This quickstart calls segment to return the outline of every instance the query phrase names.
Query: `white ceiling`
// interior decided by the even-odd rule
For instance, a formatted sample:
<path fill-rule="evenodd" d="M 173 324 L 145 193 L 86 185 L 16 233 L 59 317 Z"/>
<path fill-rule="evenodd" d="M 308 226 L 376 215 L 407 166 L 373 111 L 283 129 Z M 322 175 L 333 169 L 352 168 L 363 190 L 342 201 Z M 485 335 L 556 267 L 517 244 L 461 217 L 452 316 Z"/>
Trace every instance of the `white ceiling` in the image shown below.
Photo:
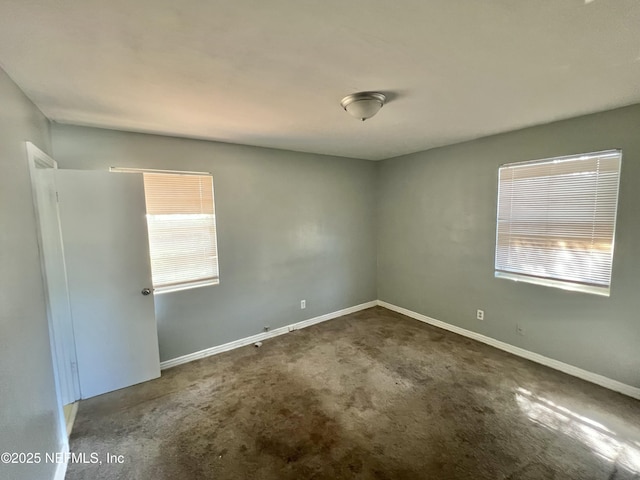
<path fill-rule="evenodd" d="M 386 158 L 522 127 L 640 102 L 640 1 L 634 0 L 225 0 L 1 0 L 0 5 L 0 64 L 48 118 L 58 122 L 166 134 L 369 159 Z M 362 123 L 340 110 L 341 97 L 360 90 L 379 90 L 392 98 L 376 117 Z"/>

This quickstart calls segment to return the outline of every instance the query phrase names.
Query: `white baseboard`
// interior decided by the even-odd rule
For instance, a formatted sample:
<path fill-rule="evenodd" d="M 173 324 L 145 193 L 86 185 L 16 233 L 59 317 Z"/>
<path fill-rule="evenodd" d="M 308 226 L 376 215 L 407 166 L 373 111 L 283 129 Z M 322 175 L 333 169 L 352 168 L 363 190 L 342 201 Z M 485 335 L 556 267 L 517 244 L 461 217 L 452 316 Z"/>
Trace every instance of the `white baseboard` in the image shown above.
<path fill-rule="evenodd" d="M 60 456 L 65 459 L 65 461 L 57 464 L 56 470 L 54 475 L 53 480 L 64 480 L 66 473 L 68 465 L 68 460 L 69 446 L 66 442 L 61 451 L 62 455 Z"/>
<path fill-rule="evenodd" d="M 518 356 L 549 367 L 631 397 L 640 400 L 640 389 L 609 378 L 565 363 L 509 344 L 478 333 L 455 326 L 392 304 L 378 300 L 377 305 L 439 328 L 470 338 Z"/>
<path fill-rule="evenodd" d="M 478 341 L 515 355 L 549 367 L 565 373 L 640 400 L 640 388 L 625 384 L 618 381 L 515 346 L 495 339 L 412 311 L 383 301 L 377 300 L 358 305 L 309 319 L 248 337 L 165 361 L 160 364 L 162 370 L 237 348 L 245 346 L 332 319 L 376 306 L 380 306 L 428 324 Z"/>
<path fill-rule="evenodd" d="M 353 313 L 369 308 L 377 306 L 379 301 L 373 301 L 365 303 L 309 319 L 282 327 L 266 332 L 247 337 L 224 344 L 161 362 L 160 366 L 162 370 L 203 358 L 255 343 L 261 341 L 310 326 L 345 315 Z"/>

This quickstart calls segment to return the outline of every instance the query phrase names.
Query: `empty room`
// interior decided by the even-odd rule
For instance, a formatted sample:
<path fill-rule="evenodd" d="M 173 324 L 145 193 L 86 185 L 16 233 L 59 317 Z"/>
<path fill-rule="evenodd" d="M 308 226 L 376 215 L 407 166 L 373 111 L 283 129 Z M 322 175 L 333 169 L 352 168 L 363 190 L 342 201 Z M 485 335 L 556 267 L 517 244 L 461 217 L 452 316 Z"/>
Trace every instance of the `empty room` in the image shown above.
<path fill-rule="evenodd" d="M 0 480 L 242 479 L 640 480 L 640 3 L 636 0 L 450 0 L 350 1 L 88 1 L 1 0 L 0 9 Z"/>

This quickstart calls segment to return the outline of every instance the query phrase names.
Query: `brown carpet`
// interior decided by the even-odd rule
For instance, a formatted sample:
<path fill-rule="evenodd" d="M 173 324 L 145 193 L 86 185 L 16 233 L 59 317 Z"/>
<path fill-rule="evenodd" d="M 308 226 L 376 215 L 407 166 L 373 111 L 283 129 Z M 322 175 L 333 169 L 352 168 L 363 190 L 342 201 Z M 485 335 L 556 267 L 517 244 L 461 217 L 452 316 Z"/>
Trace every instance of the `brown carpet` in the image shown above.
<path fill-rule="evenodd" d="M 266 341 L 261 348 L 246 347 L 164 371 L 160 379 L 82 402 L 70 444 L 73 453 L 96 454 L 101 464 L 70 463 L 66 479 L 238 479 L 580 479 L 640 479 L 640 402 L 445 331 L 421 323 L 382 308 L 376 307 Z M 105 454 L 122 455 L 123 464 L 107 464 Z"/>

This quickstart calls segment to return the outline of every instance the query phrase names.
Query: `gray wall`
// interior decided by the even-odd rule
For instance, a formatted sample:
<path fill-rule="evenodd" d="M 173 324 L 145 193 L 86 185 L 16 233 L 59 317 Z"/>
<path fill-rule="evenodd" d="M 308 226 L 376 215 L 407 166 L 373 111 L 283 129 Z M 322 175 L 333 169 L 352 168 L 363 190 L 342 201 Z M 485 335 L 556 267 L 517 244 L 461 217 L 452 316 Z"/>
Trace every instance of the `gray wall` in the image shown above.
<path fill-rule="evenodd" d="M 382 300 L 632 385 L 640 387 L 640 196 L 640 105 L 527 129 L 387 160 L 381 163 L 378 220 L 378 294 Z M 611 294 L 609 298 L 494 278 L 494 260 L 498 165 L 505 163 L 602 150 L 622 147 L 623 159 Z M 476 309 L 485 309 L 485 321 L 475 321 Z M 525 336 L 516 335 L 516 322 L 524 326 Z"/>
<path fill-rule="evenodd" d="M 106 170 L 110 166 L 207 171 L 213 172 L 214 181 L 221 281 L 219 285 L 155 296 L 161 359 L 166 360 L 262 332 L 265 325 L 275 328 L 376 299 L 375 206 L 375 186 L 377 166 L 374 162 L 210 142 L 54 124 L 52 131 L 55 157 L 61 168 Z M 307 299 L 307 310 L 300 310 L 300 299 Z"/>
<path fill-rule="evenodd" d="M 0 71 L 0 333 L 0 452 L 43 452 L 60 451 L 65 433 L 60 431 L 50 348 L 45 299 L 41 274 L 35 215 L 26 152 L 25 141 L 29 140 L 45 151 L 50 151 L 49 123 L 4 72 Z M 53 464 L 42 463 L 37 465 L 12 465 L 0 464 L 0 478 L 23 479 L 51 478 L 55 469 Z"/>

